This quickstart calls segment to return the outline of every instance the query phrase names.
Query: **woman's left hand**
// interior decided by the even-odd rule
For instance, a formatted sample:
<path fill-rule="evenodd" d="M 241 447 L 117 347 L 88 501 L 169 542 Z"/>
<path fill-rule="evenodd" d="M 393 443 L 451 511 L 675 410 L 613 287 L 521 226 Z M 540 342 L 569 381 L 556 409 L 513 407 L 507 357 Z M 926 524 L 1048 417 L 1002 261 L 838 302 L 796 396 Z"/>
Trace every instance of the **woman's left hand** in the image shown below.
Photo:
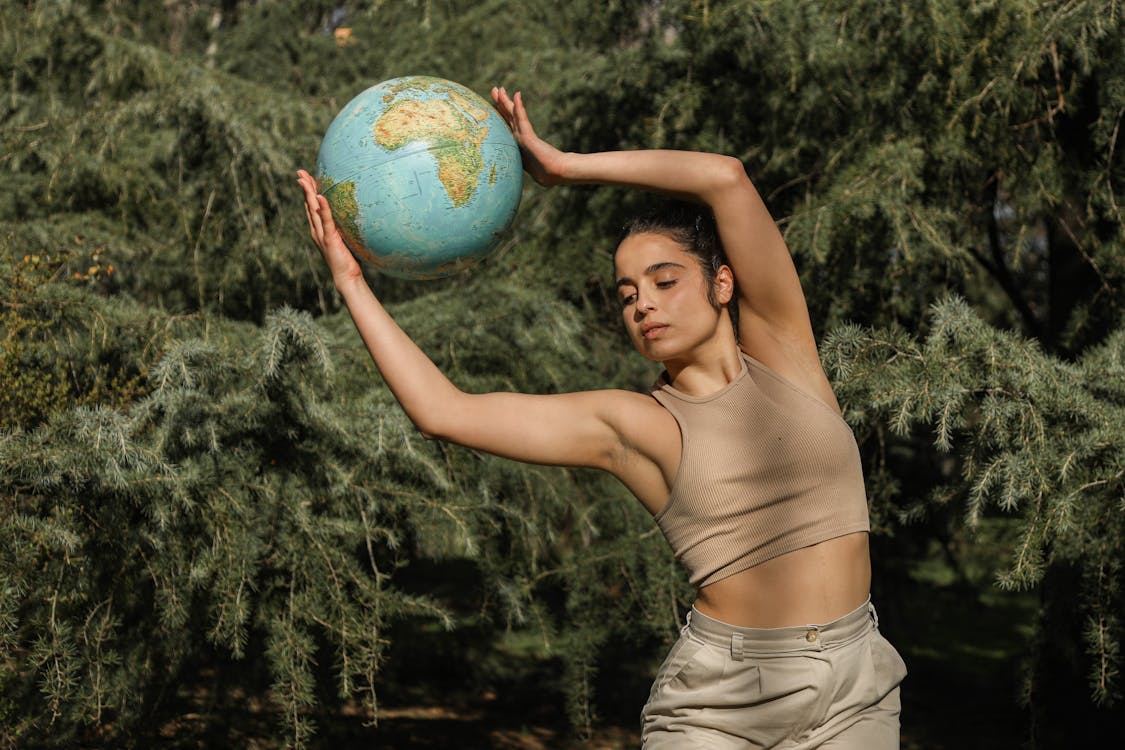
<path fill-rule="evenodd" d="M 525 171 L 540 185 L 547 186 L 562 184 L 566 181 L 565 174 L 565 165 L 568 155 L 541 138 L 536 134 L 528 116 L 520 91 L 511 98 L 503 87 L 493 87 L 491 91 L 492 98 L 499 113 L 507 123 L 520 149 Z"/>

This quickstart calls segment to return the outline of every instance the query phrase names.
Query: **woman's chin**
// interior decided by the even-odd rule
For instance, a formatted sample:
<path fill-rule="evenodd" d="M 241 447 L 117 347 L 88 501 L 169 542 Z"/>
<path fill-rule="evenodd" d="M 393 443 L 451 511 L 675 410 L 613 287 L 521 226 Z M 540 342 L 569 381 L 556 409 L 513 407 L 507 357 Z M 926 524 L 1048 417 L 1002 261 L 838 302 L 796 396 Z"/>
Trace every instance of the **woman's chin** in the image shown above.
<path fill-rule="evenodd" d="M 642 341 L 634 341 L 635 350 L 644 358 L 654 362 L 663 362 L 675 357 L 676 353 L 673 349 L 664 342 L 650 341 Z"/>

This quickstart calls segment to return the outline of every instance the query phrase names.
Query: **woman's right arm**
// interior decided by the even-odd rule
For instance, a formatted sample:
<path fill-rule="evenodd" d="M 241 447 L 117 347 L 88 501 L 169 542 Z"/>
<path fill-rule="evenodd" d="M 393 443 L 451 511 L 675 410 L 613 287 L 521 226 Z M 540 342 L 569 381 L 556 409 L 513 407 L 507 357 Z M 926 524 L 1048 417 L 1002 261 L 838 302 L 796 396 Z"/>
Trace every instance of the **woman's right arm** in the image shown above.
<path fill-rule="evenodd" d="M 305 194 L 305 205 L 312 237 L 323 254 L 338 289 L 365 344 L 383 378 L 413 423 L 425 435 L 529 463 L 591 467 L 613 471 L 626 451 L 621 427 L 631 423 L 627 416 L 630 404 L 643 405 L 643 396 L 622 391 L 598 391 L 552 395 L 534 395 L 511 393 L 468 394 L 457 388 L 395 322 L 370 289 L 355 258 L 347 248 L 335 226 L 325 197 L 317 194 L 315 180 L 303 169 L 297 176 Z"/>

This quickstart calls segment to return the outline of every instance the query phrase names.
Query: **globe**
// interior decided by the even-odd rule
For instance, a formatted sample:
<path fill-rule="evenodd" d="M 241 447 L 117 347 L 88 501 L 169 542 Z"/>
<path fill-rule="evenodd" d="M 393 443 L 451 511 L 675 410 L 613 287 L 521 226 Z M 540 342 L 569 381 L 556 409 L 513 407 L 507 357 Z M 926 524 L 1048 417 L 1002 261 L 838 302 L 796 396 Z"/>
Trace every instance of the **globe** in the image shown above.
<path fill-rule="evenodd" d="M 387 274 L 408 279 L 430 279 L 449 276 L 475 264 L 496 249 L 514 219 L 521 197 L 522 165 L 518 147 L 506 124 L 490 104 L 471 90 L 454 82 L 430 76 L 406 76 L 385 81 L 365 90 L 349 102 L 332 121 L 320 145 L 317 160 L 317 189 L 327 200 L 340 233 L 353 254 Z"/>

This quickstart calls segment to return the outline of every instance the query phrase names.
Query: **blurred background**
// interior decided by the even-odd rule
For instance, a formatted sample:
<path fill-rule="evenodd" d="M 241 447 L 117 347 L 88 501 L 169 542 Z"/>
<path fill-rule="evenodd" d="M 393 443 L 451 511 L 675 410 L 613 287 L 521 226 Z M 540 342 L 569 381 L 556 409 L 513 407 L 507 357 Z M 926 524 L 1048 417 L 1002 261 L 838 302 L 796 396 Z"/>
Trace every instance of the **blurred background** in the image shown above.
<path fill-rule="evenodd" d="M 802 276 L 824 361 L 862 450 L 873 518 L 874 592 L 883 631 L 907 660 L 902 731 L 904 749 L 1105 747 L 1125 733 L 1121 672 L 1125 514 L 1125 141 L 1125 4 L 1103 0 L 759 0 L 481 0 L 170 0 L 1 2 L 0 39 L 0 747 L 620 748 L 637 746 L 639 709 L 693 594 L 650 518 L 615 480 L 590 472 L 520 465 L 420 438 L 381 384 L 309 238 L 294 170 L 314 167 L 318 142 L 337 111 L 365 87 L 402 74 L 440 75 L 487 95 L 492 84 L 522 91 L 540 134 L 567 151 L 657 147 L 718 151 L 740 157 L 785 235 Z M 609 278 L 617 229 L 648 197 L 608 187 L 541 188 L 528 181 L 512 237 L 481 267 L 439 283 L 370 278 L 403 327 L 463 389 L 554 392 L 603 387 L 645 389 L 658 374 L 623 336 Z"/>

